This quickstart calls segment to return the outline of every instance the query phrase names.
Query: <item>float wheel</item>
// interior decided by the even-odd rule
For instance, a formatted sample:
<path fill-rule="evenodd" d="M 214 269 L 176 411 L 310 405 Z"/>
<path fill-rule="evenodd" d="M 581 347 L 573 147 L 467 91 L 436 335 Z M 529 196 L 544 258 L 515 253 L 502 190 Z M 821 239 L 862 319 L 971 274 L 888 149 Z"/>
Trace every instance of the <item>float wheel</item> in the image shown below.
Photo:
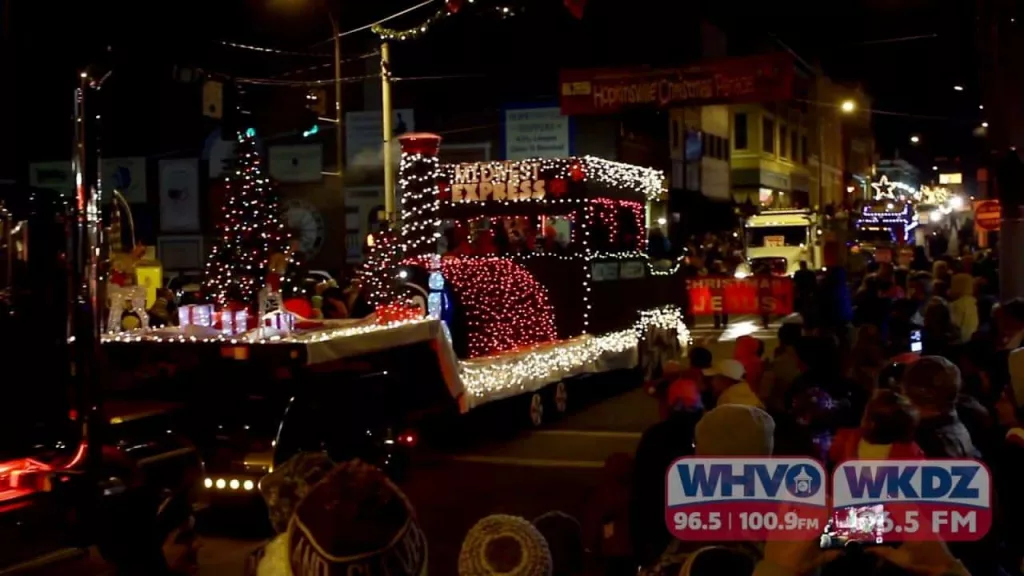
<path fill-rule="evenodd" d="M 536 392 L 531 395 L 529 406 L 529 416 L 531 424 L 536 427 L 540 426 L 543 422 L 544 412 L 544 404 L 543 399 L 540 393 Z"/>
<path fill-rule="evenodd" d="M 568 409 L 568 388 L 565 381 L 559 381 L 554 385 L 552 392 L 552 403 L 556 412 L 563 415 Z"/>

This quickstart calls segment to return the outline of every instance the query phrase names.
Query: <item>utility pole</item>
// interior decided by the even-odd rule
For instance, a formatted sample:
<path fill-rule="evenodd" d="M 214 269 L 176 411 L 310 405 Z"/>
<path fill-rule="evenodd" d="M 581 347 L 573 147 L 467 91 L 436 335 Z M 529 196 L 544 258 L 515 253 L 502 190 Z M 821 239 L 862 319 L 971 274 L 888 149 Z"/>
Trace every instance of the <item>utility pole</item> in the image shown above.
<path fill-rule="evenodd" d="M 381 68 L 382 126 L 384 151 L 383 155 L 385 192 L 385 205 L 386 221 L 389 227 L 393 227 L 397 220 L 396 213 L 395 176 L 393 168 L 393 160 L 392 141 L 393 135 L 392 120 L 393 114 L 391 94 L 391 78 L 389 44 L 385 41 L 380 46 Z"/>
<path fill-rule="evenodd" d="M 1024 42 L 1015 22 L 1017 0 L 978 0 L 982 26 L 980 37 L 985 58 L 982 62 L 989 101 L 985 109 L 992 112 L 988 128 L 993 156 L 992 171 L 995 175 L 1002 214 L 999 244 L 1000 274 L 1000 294 L 1002 299 L 1024 297 L 1024 212 L 1021 207 L 1024 196 L 1024 180 L 1019 152 L 1024 151 L 1024 115 L 1019 106 L 1024 97 L 1024 88 L 1018 74 L 1024 65 Z"/>
<path fill-rule="evenodd" d="M 20 147 L 16 146 L 15 138 L 17 117 L 16 118 L 15 91 L 7 89 L 0 98 L 4 112 L 0 122 L 0 134 L 4 134 L 0 149 L 2 156 L 0 160 L 0 181 L 8 180 L 13 181 L 24 179 L 24 174 L 18 174 L 19 169 L 24 169 L 19 161 L 24 157 Z M 0 53 L 0 69 L 6 78 L 11 78 L 15 76 L 15 55 L 16 45 L 13 36 L 14 28 L 11 22 L 13 11 L 11 7 L 12 0 L 0 0 Z"/>
<path fill-rule="evenodd" d="M 101 412 L 97 387 L 97 360 L 100 356 L 101 312 L 105 305 L 106 295 L 104 287 L 99 278 L 101 235 L 100 206 L 100 168 L 98 91 L 109 74 L 96 81 L 87 71 L 79 73 L 79 83 L 74 92 L 74 141 L 72 153 L 72 165 L 76 183 L 74 221 L 72 225 L 72 272 L 73 284 L 72 333 L 75 337 L 74 356 L 75 375 L 81 379 L 82 388 L 90 409 L 83 415 L 87 431 L 100 420 Z M 90 462 L 99 462 L 100 448 L 99 442 L 90 442 L 88 446 Z"/>
<path fill-rule="evenodd" d="M 348 260 L 348 220 L 345 205 L 344 157 L 344 120 L 342 104 L 342 70 L 341 47 L 341 36 L 337 20 L 329 7 L 325 7 L 331 26 L 334 44 L 334 65 L 335 113 L 334 117 L 335 129 L 335 145 L 336 171 L 333 175 L 338 178 L 338 203 L 345 222 L 344 229 L 346 260 Z"/>

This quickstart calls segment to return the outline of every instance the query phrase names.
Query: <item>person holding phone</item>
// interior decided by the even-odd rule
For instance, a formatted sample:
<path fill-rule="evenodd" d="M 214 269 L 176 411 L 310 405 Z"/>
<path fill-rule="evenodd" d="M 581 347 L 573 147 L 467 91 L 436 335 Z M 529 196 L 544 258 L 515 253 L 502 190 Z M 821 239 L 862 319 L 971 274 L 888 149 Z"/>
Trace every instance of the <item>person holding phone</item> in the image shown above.
<path fill-rule="evenodd" d="M 970 572 L 950 551 L 947 545 L 940 540 L 903 542 L 899 547 L 875 546 L 860 548 L 858 552 L 835 550 L 822 550 L 817 540 L 778 541 L 772 540 L 765 544 L 763 557 L 755 567 L 754 576 L 809 576 L 815 573 L 823 566 L 838 559 L 860 553 L 896 566 L 915 576 L 970 576 Z"/>

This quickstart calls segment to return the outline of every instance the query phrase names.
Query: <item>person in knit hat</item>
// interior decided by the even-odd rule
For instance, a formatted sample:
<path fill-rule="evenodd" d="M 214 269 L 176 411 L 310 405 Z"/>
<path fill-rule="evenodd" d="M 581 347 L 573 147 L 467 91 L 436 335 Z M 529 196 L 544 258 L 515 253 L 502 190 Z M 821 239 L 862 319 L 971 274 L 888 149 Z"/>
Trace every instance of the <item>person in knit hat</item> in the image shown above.
<path fill-rule="evenodd" d="M 266 503 L 271 524 L 277 534 L 285 532 L 294 511 L 299 503 L 313 487 L 326 477 L 337 465 L 323 452 L 306 452 L 295 455 L 261 480 L 259 488 Z"/>
<path fill-rule="evenodd" d="M 773 456 L 775 424 L 771 416 L 760 408 L 745 405 L 723 404 L 706 413 L 697 424 L 695 432 L 695 452 L 696 456 L 725 457 L 756 457 Z M 696 559 L 692 556 L 705 552 L 706 543 L 673 539 L 654 563 L 642 572 L 643 576 L 675 576 L 692 574 L 691 569 Z M 756 560 L 760 558 L 760 543 L 749 541 L 731 543 L 726 546 L 727 550 L 716 554 L 735 556 L 747 555 Z M 711 570 L 724 567 L 717 562 L 711 562 Z"/>
<path fill-rule="evenodd" d="M 300 501 L 288 526 L 288 553 L 291 576 L 344 576 L 355 574 L 370 576 L 425 576 L 427 568 L 427 540 L 417 522 L 413 508 L 403 492 L 376 467 L 354 459 L 337 466 Z"/>
<path fill-rule="evenodd" d="M 458 576 L 492 576 L 496 575 L 517 576 L 552 576 L 553 565 L 549 546 L 544 537 L 533 524 L 521 517 L 497 514 L 483 518 L 472 527 L 463 541 L 458 563 Z"/>
<path fill-rule="evenodd" d="M 695 434 L 695 455 L 700 456 L 772 456 L 774 446 L 775 422 L 769 414 L 758 407 L 735 404 L 727 404 L 718 406 L 704 415 L 696 425 Z"/>
<path fill-rule="evenodd" d="M 290 569 L 288 565 L 288 539 L 286 531 L 291 518 L 299 503 L 336 465 L 324 452 L 307 452 L 298 454 L 279 466 L 261 480 L 259 488 L 267 506 L 269 519 L 272 527 L 277 534 L 270 542 L 254 551 L 247 559 L 245 573 L 250 576 L 290 576 Z"/>

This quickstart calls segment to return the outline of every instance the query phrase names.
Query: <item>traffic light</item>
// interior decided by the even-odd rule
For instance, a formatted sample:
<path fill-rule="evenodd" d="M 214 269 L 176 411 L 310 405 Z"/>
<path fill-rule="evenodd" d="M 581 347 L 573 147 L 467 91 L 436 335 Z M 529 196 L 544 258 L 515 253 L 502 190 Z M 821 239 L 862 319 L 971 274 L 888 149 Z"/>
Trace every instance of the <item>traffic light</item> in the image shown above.
<path fill-rule="evenodd" d="M 316 89 L 309 90 L 306 97 L 307 101 L 307 108 L 315 112 L 320 116 L 325 116 L 327 111 L 326 96 L 326 90 L 322 88 L 314 88 Z"/>
<path fill-rule="evenodd" d="M 319 132 L 319 118 L 326 115 L 326 91 L 321 88 L 315 88 L 306 92 L 305 97 L 305 114 L 303 114 L 304 120 L 302 126 L 304 127 L 303 136 L 309 137 Z"/>

